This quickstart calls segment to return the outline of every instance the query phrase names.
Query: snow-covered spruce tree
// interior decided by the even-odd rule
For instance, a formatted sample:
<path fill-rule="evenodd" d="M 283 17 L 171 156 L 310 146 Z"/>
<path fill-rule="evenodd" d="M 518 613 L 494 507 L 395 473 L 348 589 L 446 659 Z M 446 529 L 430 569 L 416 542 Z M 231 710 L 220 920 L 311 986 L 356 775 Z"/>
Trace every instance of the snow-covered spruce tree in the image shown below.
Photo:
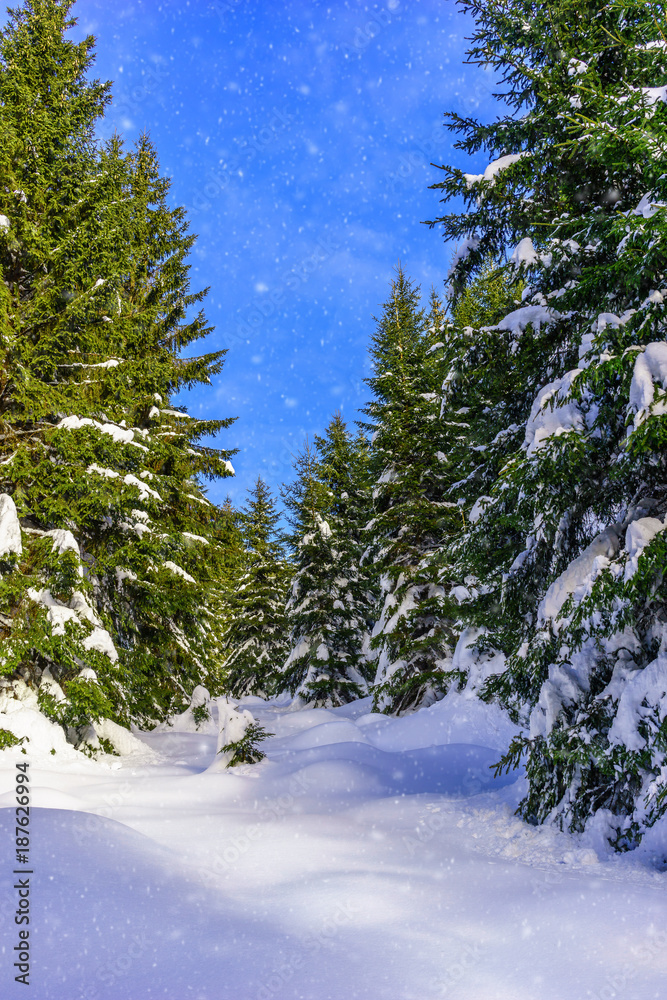
<path fill-rule="evenodd" d="M 504 465 L 522 439 L 524 422 L 532 403 L 532 394 L 521 393 L 518 377 L 514 384 L 506 378 L 507 334 L 492 326 L 520 303 L 521 283 L 513 272 L 488 262 L 484 262 L 455 293 L 450 285 L 450 317 L 441 325 L 436 352 L 442 379 L 438 433 L 438 452 L 441 502 L 460 509 L 460 521 L 451 524 L 432 560 L 447 597 L 442 604 L 459 638 L 452 665 L 460 681 L 474 691 L 498 665 L 496 652 L 484 648 L 485 626 L 498 609 L 492 587 L 460 557 L 470 543 L 469 524 L 477 519 L 478 513 Z M 469 656 L 470 643 L 477 645 L 477 656 Z M 488 547 L 488 542 L 482 537 L 479 544 Z"/>
<path fill-rule="evenodd" d="M 501 157 L 481 176 L 448 170 L 444 191 L 468 195 L 468 215 L 443 219 L 447 235 L 467 236 L 473 252 L 458 268 L 462 284 L 480 248 L 518 243 L 512 259 L 528 281 L 523 305 L 495 326 L 509 335 L 508 353 L 497 358 L 525 408 L 527 391 L 535 386 L 533 406 L 522 424 L 522 443 L 480 503 L 460 561 L 461 570 L 485 585 L 485 597 L 470 601 L 470 619 L 486 619 L 485 645 L 506 657 L 504 668 L 486 682 L 484 696 L 497 697 L 530 726 L 529 736 L 517 741 L 503 763 L 511 765 L 525 753 L 530 789 L 520 808 L 523 816 L 579 829 L 597 827 L 619 848 L 632 846 L 667 807 L 665 724 L 667 699 L 664 567 L 667 484 L 665 465 L 667 350 L 663 291 L 667 285 L 666 153 L 667 125 L 665 43 L 652 2 L 560 3 L 539 8 L 523 0 L 503 4 L 465 4 L 479 19 L 472 57 L 501 71 L 508 86 L 507 102 L 522 115 L 489 126 L 452 121 L 466 134 L 462 147 Z"/>
<path fill-rule="evenodd" d="M 227 457 L 198 442 L 231 421 L 196 421 L 169 402 L 181 388 L 209 380 L 223 365 L 220 353 L 182 360 L 180 350 L 208 331 L 202 314 L 185 318 L 204 293 L 190 294 L 186 258 L 191 246 L 183 211 L 167 206 L 168 182 L 160 177 L 155 153 L 146 139 L 126 155 L 116 140 L 99 152 L 92 133 L 108 99 L 108 85 L 87 81 L 93 38 L 75 44 L 67 39 L 69 0 L 33 0 L 12 13 L 0 40 L 0 130 L 6 139 L 0 159 L 0 257 L 2 261 L 0 348 L 0 488 L 3 516 L 0 562 L 1 654 L 5 690 L 56 717 L 78 739 L 88 723 L 106 714 L 147 724 L 180 707 L 195 684 L 207 679 L 217 653 L 218 590 L 233 529 L 228 516 L 206 500 L 200 479 L 229 473 Z"/>
<path fill-rule="evenodd" d="M 420 306 L 419 292 L 399 268 L 371 341 L 373 376 L 367 380 L 375 395 L 364 411 L 370 420 L 366 427 L 372 434 L 371 459 L 374 471 L 373 516 L 367 527 L 368 554 L 380 581 L 380 612 L 371 643 L 377 662 L 373 701 L 377 710 L 397 714 L 431 704 L 445 694 L 454 677 L 450 666 L 454 642 L 447 590 L 442 584 L 436 558 L 445 538 L 460 530 L 461 515 L 455 502 L 444 500 L 440 445 L 439 391 L 443 379 L 439 354 L 444 316 L 437 296 L 432 296 L 429 315 Z"/>
<path fill-rule="evenodd" d="M 331 660 L 340 659 L 363 676 L 365 682 L 372 681 L 374 671 L 368 657 L 370 635 L 377 611 L 378 595 L 375 576 L 370 565 L 362 565 L 363 555 L 367 546 L 366 526 L 372 511 L 369 443 L 363 433 L 352 434 L 338 411 L 330 421 L 323 437 L 315 436 L 318 475 L 327 492 L 326 519 L 330 529 L 333 561 L 335 573 L 331 589 L 334 602 L 333 634 L 328 641 Z M 326 694 L 327 686 L 324 682 L 320 687 Z"/>
<path fill-rule="evenodd" d="M 290 539 L 293 551 L 294 573 L 287 605 L 290 651 L 282 669 L 283 686 L 309 703 L 331 706 L 342 704 L 366 694 L 368 669 L 364 649 L 367 636 L 370 599 L 368 585 L 361 579 L 359 531 L 364 506 L 365 442 L 352 438 L 339 416 L 335 417 L 327 429 L 326 438 L 317 439 L 319 459 L 308 443 L 295 462 L 296 480 L 282 490 L 292 530 Z"/>
<path fill-rule="evenodd" d="M 228 624 L 223 641 L 224 669 L 224 690 L 237 698 L 250 694 L 266 696 L 275 688 L 280 669 L 288 653 L 287 624 L 285 609 L 290 568 L 285 558 L 282 537 L 277 528 L 280 518 L 275 501 L 260 476 L 249 494 L 249 499 L 241 514 L 241 526 L 244 542 L 243 570 L 228 601 L 227 612 Z"/>

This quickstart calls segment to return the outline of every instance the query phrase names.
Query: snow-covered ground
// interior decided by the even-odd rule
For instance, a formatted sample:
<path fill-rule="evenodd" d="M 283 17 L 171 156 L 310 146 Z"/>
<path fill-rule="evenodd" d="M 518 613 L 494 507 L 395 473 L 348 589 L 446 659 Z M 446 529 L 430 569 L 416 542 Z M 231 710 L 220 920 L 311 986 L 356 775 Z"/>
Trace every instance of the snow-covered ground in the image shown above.
<path fill-rule="evenodd" d="M 157 997 L 172 1000 L 386 1000 L 595 1000 L 664 998 L 667 988 L 667 874 L 662 873 L 664 830 L 657 830 L 633 856 L 611 857 L 600 847 L 548 829 L 529 827 L 512 816 L 524 781 L 516 772 L 494 781 L 489 768 L 514 731 L 498 710 L 453 694 L 431 708 L 398 720 L 371 714 L 368 700 L 337 710 L 295 710 L 293 706 L 247 699 L 240 704 L 275 735 L 264 744 L 269 758 L 256 765 L 220 771 L 215 760 L 216 725 L 194 733 L 186 716 L 128 746 L 129 755 L 93 762 L 70 750 L 50 754 L 46 730 L 32 740 L 26 756 L 15 748 L 0 752 L 2 998 L 29 995 L 24 986 L 13 982 L 16 892 L 12 889 L 15 761 L 30 761 L 32 850 L 31 996 L 38 1000 L 140 1000 Z"/>

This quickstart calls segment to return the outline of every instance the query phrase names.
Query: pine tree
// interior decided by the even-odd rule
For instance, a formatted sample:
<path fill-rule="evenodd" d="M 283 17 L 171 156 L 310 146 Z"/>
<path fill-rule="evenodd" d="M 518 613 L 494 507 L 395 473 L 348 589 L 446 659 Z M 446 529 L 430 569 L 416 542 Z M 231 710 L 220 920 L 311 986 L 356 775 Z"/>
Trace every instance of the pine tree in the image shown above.
<path fill-rule="evenodd" d="M 553 820 L 578 831 L 593 821 L 618 848 L 633 846 L 667 806 L 664 778 L 664 700 L 665 596 L 662 578 L 667 487 L 665 480 L 664 395 L 667 371 L 663 301 L 665 281 L 665 96 L 664 42 L 652 3 L 561 2 L 537 9 L 525 0 L 502 5 L 464 4 L 478 19 L 471 58 L 499 70 L 509 87 L 506 101 L 523 115 L 485 126 L 450 118 L 450 125 L 466 133 L 461 147 L 498 157 L 484 175 L 466 175 L 448 168 L 443 190 L 468 198 L 468 213 L 442 219 L 447 236 L 466 236 L 473 252 L 460 262 L 456 278 L 461 288 L 477 263 L 475 255 L 516 242 L 512 263 L 527 280 L 523 307 L 512 311 L 490 332 L 506 336 L 506 350 L 497 354 L 502 377 L 514 390 L 512 433 L 518 446 L 478 505 L 459 568 L 484 585 L 485 593 L 471 603 L 470 616 L 487 620 L 483 646 L 506 660 L 487 682 L 484 696 L 497 697 L 530 728 L 502 762 L 509 767 L 525 754 L 530 787 L 519 811 L 535 821 Z M 500 401 L 491 411 L 502 418 Z"/>
<path fill-rule="evenodd" d="M 431 298 L 430 316 L 420 307 L 419 291 L 399 268 L 372 340 L 373 376 L 368 380 L 375 397 L 364 412 L 370 419 L 367 430 L 372 431 L 372 459 L 375 475 L 373 494 L 373 517 L 369 525 L 369 556 L 380 579 L 381 611 L 370 642 L 378 661 L 373 697 L 376 709 L 397 714 L 429 704 L 442 697 L 453 679 L 451 660 L 454 636 L 448 610 L 447 588 L 441 584 L 436 558 L 444 539 L 460 528 L 460 513 L 455 503 L 442 498 L 439 397 L 442 374 L 439 357 L 443 310 L 437 295 Z"/>
<path fill-rule="evenodd" d="M 235 586 L 235 592 L 230 598 L 227 612 L 229 623 L 222 643 L 226 657 L 224 663 L 224 688 L 234 697 L 239 698 L 249 694 L 267 696 L 275 688 L 281 667 L 287 655 L 287 621 L 285 613 L 286 594 L 290 568 L 285 559 L 282 538 L 277 528 L 280 518 L 275 501 L 263 480 L 259 477 L 241 514 L 241 526 L 244 542 L 243 571 Z"/>
<path fill-rule="evenodd" d="M 345 670 L 352 670 L 363 677 L 362 691 L 372 679 L 372 666 L 368 658 L 368 644 L 375 616 L 378 595 L 374 576 L 368 565 L 361 565 L 368 542 L 365 528 L 371 513 L 370 451 L 366 437 L 360 431 L 354 436 L 348 429 L 341 415 L 338 411 L 331 420 L 323 437 L 315 436 L 318 475 L 327 491 L 326 519 L 331 532 L 330 545 L 335 574 L 330 586 L 333 602 L 331 635 L 326 639 L 331 663 L 330 692 L 326 679 L 319 684 L 317 692 L 335 698 L 333 687 L 337 683 L 333 664 L 340 662 Z"/>
<path fill-rule="evenodd" d="M 292 530 L 291 540 L 295 567 L 287 608 L 291 649 L 283 667 L 283 683 L 290 693 L 316 705 L 336 706 L 365 695 L 367 691 L 367 666 L 364 649 L 372 598 L 359 570 L 360 545 L 359 530 L 364 502 L 363 480 L 365 447 L 362 440 L 353 440 L 338 415 L 329 425 L 325 438 L 317 439 L 318 458 L 308 443 L 295 462 L 296 480 L 282 491 Z"/>
<path fill-rule="evenodd" d="M 4 564 L 0 587 L 3 639 L 0 669 L 23 697 L 47 673 L 66 695 L 57 710 L 40 686 L 42 708 L 67 726 L 105 715 L 149 724 L 183 705 L 193 687 L 213 671 L 218 651 L 219 579 L 226 566 L 230 519 L 206 499 L 201 479 L 230 474 L 229 453 L 218 453 L 200 441 L 232 421 L 197 421 L 170 402 L 180 389 L 209 379 L 221 369 L 223 352 L 182 360 L 179 351 L 208 331 L 202 312 L 189 321 L 186 315 L 205 293 L 190 293 L 186 258 L 192 244 L 183 210 L 168 208 L 169 182 L 160 177 L 156 154 L 145 138 L 128 154 L 116 138 L 101 151 L 94 144 L 94 127 L 109 98 L 109 85 L 86 79 L 92 60 L 92 37 L 75 46 L 68 38 L 70 0 L 33 0 L 12 13 L 0 43 L 0 130 L 8 140 L 0 162 L 2 291 L 0 415 L 0 486 L 14 530 L 20 519 L 19 543 Z"/>

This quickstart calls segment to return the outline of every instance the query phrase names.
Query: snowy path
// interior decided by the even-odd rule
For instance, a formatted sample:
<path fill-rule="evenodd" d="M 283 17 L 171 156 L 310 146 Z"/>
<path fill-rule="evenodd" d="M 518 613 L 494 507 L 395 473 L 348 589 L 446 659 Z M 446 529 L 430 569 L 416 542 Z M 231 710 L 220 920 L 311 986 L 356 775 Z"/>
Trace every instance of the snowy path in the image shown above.
<path fill-rule="evenodd" d="M 440 1000 L 595 1000 L 664 998 L 667 992 L 667 876 L 650 865 L 661 832 L 641 855 L 609 859 L 564 835 L 524 825 L 512 816 L 522 783 L 515 774 L 493 783 L 489 769 L 512 729 L 496 710 L 452 696 L 432 708 L 399 721 L 368 715 L 368 701 L 334 711 L 290 711 L 249 698 L 244 704 L 272 733 L 266 762 L 221 773 L 207 769 L 215 753 L 215 735 L 171 731 L 144 735 L 145 753 L 111 765 L 72 758 L 63 761 L 31 749 L 33 866 L 32 996 L 41 1000 L 140 1000 L 157 997 L 173 1000 Z M 3 878 L 0 912 L 3 957 L 0 994 L 12 998 L 29 994 L 12 979 L 15 897 L 7 877 L 12 869 L 13 776 L 17 750 L 0 754 L 0 838 Z"/>

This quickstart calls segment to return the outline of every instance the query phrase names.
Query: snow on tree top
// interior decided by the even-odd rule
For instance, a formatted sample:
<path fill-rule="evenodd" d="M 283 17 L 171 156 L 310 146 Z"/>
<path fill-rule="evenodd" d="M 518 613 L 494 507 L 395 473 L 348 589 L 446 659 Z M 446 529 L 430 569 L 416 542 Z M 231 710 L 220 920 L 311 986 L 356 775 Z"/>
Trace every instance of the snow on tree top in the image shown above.
<path fill-rule="evenodd" d="M 525 151 L 517 154 L 509 154 L 501 157 L 491 162 L 482 174 L 473 174 L 463 173 L 469 190 L 476 184 L 485 181 L 494 184 L 496 176 L 501 172 L 520 160 L 525 155 Z"/>

